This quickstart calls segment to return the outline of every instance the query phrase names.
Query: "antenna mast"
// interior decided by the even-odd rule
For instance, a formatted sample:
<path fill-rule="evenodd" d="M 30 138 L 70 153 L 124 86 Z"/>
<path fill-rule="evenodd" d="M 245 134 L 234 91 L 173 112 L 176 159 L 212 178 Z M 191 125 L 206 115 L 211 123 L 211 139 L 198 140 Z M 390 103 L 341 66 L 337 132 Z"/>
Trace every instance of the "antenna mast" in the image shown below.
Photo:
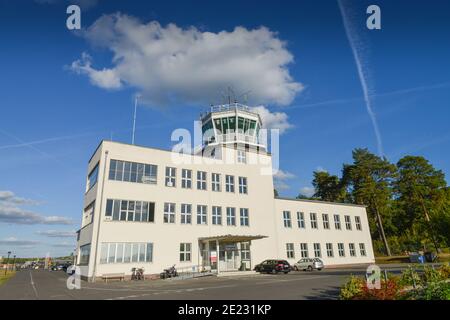
<path fill-rule="evenodd" d="M 135 133 L 136 117 L 137 107 L 139 95 L 136 95 L 135 98 L 134 112 L 133 121 L 132 138 L 132 142 L 130 143 L 134 145 L 135 137 Z"/>

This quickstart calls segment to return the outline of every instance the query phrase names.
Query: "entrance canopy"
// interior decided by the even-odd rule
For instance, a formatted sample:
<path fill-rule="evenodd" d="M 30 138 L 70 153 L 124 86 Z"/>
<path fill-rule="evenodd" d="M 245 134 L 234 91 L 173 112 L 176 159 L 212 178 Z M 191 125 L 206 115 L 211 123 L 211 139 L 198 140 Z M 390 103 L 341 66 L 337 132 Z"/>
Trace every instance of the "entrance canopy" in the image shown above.
<path fill-rule="evenodd" d="M 267 236 L 259 235 L 233 235 L 229 234 L 227 235 L 214 236 L 206 237 L 202 237 L 198 239 L 201 241 L 215 241 L 235 243 L 238 242 L 247 242 L 252 240 L 256 240 L 260 239 L 267 238 Z"/>

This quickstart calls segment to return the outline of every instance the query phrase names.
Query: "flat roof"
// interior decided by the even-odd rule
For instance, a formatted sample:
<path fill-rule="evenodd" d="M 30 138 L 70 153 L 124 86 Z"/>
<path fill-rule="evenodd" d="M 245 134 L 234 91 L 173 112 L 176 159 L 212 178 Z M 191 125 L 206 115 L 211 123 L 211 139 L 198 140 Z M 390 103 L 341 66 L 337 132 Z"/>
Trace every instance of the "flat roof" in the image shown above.
<path fill-rule="evenodd" d="M 318 200 L 303 199 L 291 198 L 285 197 L 281 197 L 277 196 L 279 197 L 275 197 L 275 200 L 283 200 L 292 201 L 305 202 L 323 204 L 327 204 L 347 206 L 360 207 L 365 208 L 368 206 L 364 205 L 354 204 L 350 203 L 346 203 L 334 202 Z"/>

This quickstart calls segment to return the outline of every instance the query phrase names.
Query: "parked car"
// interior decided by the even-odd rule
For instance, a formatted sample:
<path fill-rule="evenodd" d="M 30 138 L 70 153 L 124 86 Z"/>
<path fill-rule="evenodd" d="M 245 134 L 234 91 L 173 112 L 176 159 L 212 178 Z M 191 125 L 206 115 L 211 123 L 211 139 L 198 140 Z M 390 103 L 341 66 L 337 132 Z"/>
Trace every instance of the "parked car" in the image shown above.
<path fill-rule="evenodd" d="M 289 263 L 286 260 L 268 259 L 259 264 L 255 266 L 254 270 L 261 273 L 277 273 L 282 272 L 286 274 L 291 271 L 291 267 Z"/>
<path fill-rule="evenodd" d="M 298 261 L 298 262 L 294 264 L 294 270 L 299 271 L 299 270 L 310 271 L 317 270 L 319 271 L 324 268 L 324 265 L 322 260 L 318 258 L 303 258 Z"/>

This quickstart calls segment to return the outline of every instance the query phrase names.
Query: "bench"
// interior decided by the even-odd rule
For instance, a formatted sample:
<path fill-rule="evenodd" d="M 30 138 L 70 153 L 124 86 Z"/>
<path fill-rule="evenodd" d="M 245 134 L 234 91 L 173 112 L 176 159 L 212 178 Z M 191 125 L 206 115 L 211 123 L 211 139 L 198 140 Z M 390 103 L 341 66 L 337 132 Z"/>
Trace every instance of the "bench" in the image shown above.
<path fill-rule="evenodd" d="M 109 279 L 120 279 L 118 280 L 123 281 L 125 277 L 125 274 L 123 273 L 110 273 L 108 274 L 103 274 L 101 278 L 105 280 L 105 282 L 108 282 Z"/>

